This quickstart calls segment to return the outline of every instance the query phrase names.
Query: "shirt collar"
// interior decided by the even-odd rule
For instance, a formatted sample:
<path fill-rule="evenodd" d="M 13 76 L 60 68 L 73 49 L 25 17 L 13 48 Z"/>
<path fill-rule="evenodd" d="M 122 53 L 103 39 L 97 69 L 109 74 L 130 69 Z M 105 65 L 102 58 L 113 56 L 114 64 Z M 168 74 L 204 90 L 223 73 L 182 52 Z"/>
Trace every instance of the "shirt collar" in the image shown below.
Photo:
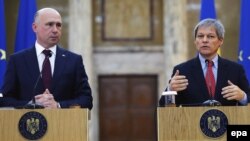
<path fill-rule="evenodd" d="M 45 48 L 36 41 L 35 45 L 37 57 L 38 56 L 41 54 L 42 54 L 42 52 Z M 56 45 L 53 46 L 48 49 L 51 50 L 52 54 L 52 55 L 56 55 Z"/>
<path fill-rule="evenodd" d="M 199 58 L 203 69 L 207 68 L 206 67 L 205 59 L 206 60 L 201 54 L 200 54 L 199 53 Z M 213 68 L 214 66 L 217 70 L 218 68 L 218 55 L 216 55 L 212 60 L 214 64 Z"/>

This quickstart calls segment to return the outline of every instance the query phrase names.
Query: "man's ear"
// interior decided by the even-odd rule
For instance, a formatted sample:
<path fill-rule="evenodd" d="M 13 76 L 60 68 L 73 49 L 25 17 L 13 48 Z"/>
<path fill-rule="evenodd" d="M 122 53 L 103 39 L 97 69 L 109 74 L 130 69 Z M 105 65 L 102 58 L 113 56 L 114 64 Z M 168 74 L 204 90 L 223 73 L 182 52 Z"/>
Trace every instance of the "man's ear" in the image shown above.
<path fill-rule="evenodd" d="M 36 34 L 37 29 L 37 25 L 34 23 L 33 22 L 32 27 L 33 30 Z"/>

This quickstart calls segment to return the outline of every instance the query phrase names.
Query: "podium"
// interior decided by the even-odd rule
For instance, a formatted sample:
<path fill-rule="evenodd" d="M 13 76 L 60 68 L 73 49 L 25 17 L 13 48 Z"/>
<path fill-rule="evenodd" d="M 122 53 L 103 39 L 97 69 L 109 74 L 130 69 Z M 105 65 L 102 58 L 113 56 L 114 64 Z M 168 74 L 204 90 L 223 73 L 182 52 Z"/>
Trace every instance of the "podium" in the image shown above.
<path fill-rule="evenodd" d="M 69 140 L 76 141 L 88 141 L 88 109 L 74 108 L 76 109 L 0 109 L 0 140 L 3 141 L 26 141 L 27 139 L 23 137 L 21 133 L 19 131 L 19 126 L 18 128 L 20 118 L 26 113 L 32 111 L 37 112 L 43 115 L 47 121 L 47 130 L 45 134 L 38 140 L 43 141 L 71 141 Z"/>
<path fill-rule="evenodd" d="M 206 140 L 217 141 L 226 141 L 227 137 L 227 133 L 226 132 L 221 136 L 217 138 L 211 138 L 204 135 L 200 128 L 200 119 L 205 112 L 212 109 L 216 109 L 222 111 L 226 116 L 228 120 L 228 124 L 231 125 L 237 124 L 238 125 L 250 124 L 250 106 L 221 106 L 217 107 L 158 107 L 157 110 L 157 123 L 158 137 L 158 141 L 172 141 L 176 140 L 181 141 L 202 141 Z"/>

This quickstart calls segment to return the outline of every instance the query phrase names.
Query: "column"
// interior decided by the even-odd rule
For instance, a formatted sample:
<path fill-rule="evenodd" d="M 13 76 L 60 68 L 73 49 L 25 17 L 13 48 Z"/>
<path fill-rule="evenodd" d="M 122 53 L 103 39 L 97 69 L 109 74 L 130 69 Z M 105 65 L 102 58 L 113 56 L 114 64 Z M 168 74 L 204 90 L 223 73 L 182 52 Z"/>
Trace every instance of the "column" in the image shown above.
<path fill-rule="evenodd" d="M 93 53 L 92 32 L 92 0 L 69 0 L 69 50 L 73 51 L 74 52 L 83 56 L 83 60 L 85 67 L 87 73 L 89 78 L 89 82 L 92 90 L 93 99 L 93 108 L 90 113 L 91 119 L 89 122 L 89 141 L 97 141 L 98 139 L 99 134 L 98 117 L 98 108 L 97 110 L 98 104 L 98 100 L 96 92 L 96 86 L 94 82 L 96 78 L 95 79 L 95 74 L 93 70 Z"/>

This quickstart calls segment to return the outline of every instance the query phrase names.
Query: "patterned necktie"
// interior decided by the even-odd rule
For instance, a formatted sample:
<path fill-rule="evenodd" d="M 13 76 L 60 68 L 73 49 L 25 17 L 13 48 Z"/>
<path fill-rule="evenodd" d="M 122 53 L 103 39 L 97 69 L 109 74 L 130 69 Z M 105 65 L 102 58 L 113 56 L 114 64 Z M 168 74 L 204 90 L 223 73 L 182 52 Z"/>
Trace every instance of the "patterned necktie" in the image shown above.
<path fill-rule="evenodd" d="M 51 57 L 51 50 L 43 50 L 43 54 L 45 55 L 45 58 L 43 62 L 42 73 L 42 78 L 45 89 L 49 88 L 50 86 L 50 85 L 52 78 L 51 67 L 49 58 Z"/>
<path fill-rule="evenodd" d="M 207 88 L 208 88 L 209 94 L 212 98 L 214 98 L 215 92 L 215 78 L 213 73 L 212 68 L 214 64 L 213 61 L 207 60 L 206 59 L 207 69 L 206 76 L 205 76 Z"/>

